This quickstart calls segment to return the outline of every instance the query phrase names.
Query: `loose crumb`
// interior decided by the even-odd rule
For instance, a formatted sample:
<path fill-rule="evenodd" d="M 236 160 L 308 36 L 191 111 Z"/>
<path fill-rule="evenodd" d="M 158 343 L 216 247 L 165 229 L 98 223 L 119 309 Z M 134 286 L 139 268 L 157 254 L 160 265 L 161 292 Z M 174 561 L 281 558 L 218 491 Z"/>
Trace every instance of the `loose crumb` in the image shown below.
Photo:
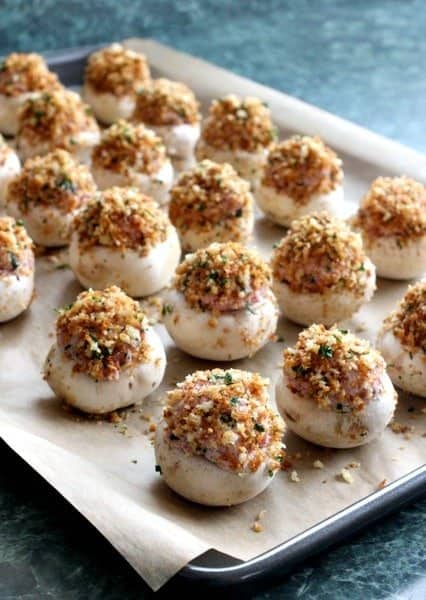
<path fill-rule="evenodd" d="M 293 470 L 290 475 L 290 481 L 295 482 L 295 483 L 300 482 L 300 478 L 297 471 L 295 470 Z"/>
<path fill-rule="evenodd" d="M 388 484 L 388 480 L 386 478 L 379 482 L 379 483 L 377 487 L 378 490 L 382 489 Z"/>
<path fill-rule="evenodd" d="M 254 532 L 259 533 L 263 531 L 264 529 L 262 525 L 259 521 L 254 521 L 254 522 L 251 527 Z"/>
<path fill-rule="evenodd" d="M 354 480 L 352 475 L 351 474 L 346 468 L 342 468 L 341 470 L 336 477 L 336 478 L 345 482 L 349 484 L 352 484 Z"/>
<path fill-rule="evenodd" d="M 313 467 L 316 469 L 322 469 L 324 468 L 324 464 L 319 460 L 315 460 L 313 463 Z"/>

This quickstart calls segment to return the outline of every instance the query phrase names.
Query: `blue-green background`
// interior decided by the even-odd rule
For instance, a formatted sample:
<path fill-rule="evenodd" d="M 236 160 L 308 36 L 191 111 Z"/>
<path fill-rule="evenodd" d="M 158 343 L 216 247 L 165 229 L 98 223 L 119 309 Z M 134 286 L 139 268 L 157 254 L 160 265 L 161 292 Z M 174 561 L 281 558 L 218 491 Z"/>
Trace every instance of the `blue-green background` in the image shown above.
<path fill-rule="evenodd" d="M 140 1 L 118 0 L 54 1 L 2 0 L 0 4 L 0 55 L 15 50 L 44 50 L 111 41 L 131 36 L 149 36 L 291 94 L 426 152 L 426 3 L 422 0 L 292 0 L 249 0 L 238 2 L 219 0 L 154 0 Z M 133 599 L 150 597 L 150 592 L 123 559 L 64 501 L 5 446 L 0 445 L 0 600 L 52 598 L 63 600 L 90 599 Z M 259 598 L 366 599 L 398 598 L 422 599 L 426 598 L 426 501 L 422 501 L 387 519 L 345 544 L 304 565 L 276 587 L 255 596 Z"/>

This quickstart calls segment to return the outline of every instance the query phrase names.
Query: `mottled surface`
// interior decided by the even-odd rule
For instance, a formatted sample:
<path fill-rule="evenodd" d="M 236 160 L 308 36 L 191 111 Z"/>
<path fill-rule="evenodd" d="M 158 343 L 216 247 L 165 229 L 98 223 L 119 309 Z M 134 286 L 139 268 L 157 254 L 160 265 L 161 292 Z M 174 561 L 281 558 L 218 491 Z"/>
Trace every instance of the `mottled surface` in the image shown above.
<path fill-rule="evenodd" d="M 42 0 L 3 0 L 0 4 L 0 54 L 16 50 L 42 50 L 105 42 L 134 35 L 150 37 L 212 61 L 237 72 L 287 92 L 426 152 L 426 75 L 426 4 L 421 0 L 403 2 L 368 0 L 283 2 L 268 0 L 236 2 L 191 0 L 163 1 L 98 0 L 89 2 Z M 77 512 L 1 443 L 0 500 L 0 599 L 133 599 L 151 597 L 148 589 L 130 567 Z M 284 581 L 280 586 L 260 594 L 256 598 L 368 599 L 399 598 L 423 599 L 426 595 L 426 563 L 425 559 L 426 499 L 383 521 L 344 545 L 305 565 Z"/>

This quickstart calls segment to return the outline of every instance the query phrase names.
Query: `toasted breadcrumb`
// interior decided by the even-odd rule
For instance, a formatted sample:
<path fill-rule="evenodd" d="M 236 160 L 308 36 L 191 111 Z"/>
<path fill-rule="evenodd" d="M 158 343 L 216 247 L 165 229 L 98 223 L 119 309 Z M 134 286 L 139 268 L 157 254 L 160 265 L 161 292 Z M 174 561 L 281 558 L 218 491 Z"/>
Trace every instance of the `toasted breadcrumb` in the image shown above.
<path fill-rule="evenodd" d="M 19 150 L 20 139 L 25 139 L 27 143 L 34 145 L 48 142 L 52 150 L 59 147 L 72 152 L 76 144 L 76 137 L 83 132 L 98 132 L 98 126 L 89 107 L 82 101 L 77 93 L 67 90 L 45 92 L 29 99 L 23 104 L 19 114 L 19 125 L 17 145 Z"/>
<path fill-rule="evenodd" d="M 388 486 L 388 480 L 386 479 L 382 479 L 377 486 L 378 491 L 379 490 L 383 489 L 387 484 Z"/>
<path fill-rule="evenodd" d="M 365 340 L 358 338 L 348 331 L 334 326 L 328 329 L 323 325 L 314 324 L 300 333 L 296 346 L 284 349 L 284 372 L 289 390 L 310 399 L 324 409 L 344 413 L 360 411 L 383 390 L 382 376 L 385 371 L 385 362 L 379 353 Z"/>
<path fill-rule="evenodd" d="M 201 118 L 199 110 L 199 104 L 194 94 L 190 88 L 183 83 L 161 78 L 144 87 L 139 90 L 136 102 L 136 106 L 133 119 L 139 122 L 154 126 L 173 126 L 185 123 L 188 124 L 194 124 L 199 122 Z"/>
<path fill-rule="evenodd" d="M 286 283 L 294 292 L 307 293 L 323 293 L 331 288 L 336 289 L 349 290 L 359 296 L 363 296 L 370 274 L 369 269 L 365 266 L 366 256 L 363 249 L 361 236 L 353 232 L 344 222 L 332 217 L 325 212 L 310 214 L 294 221 L 286 235 L 274 250 L 271 262 L 274 278 L 281 282 Z"/>
<path fill-rule="evenodd" d="M 94 53 L 89 57 L 85 72 L 85 81 L 98 92 L 105 93 L 110 93 L 118 97 L 128 95 L 133 95 L 143 85 L 150 81 L 150 72 L 145 56 L 124 48 L 119 44 L 115 43 Z"/>
<path fill-rule="evenodd" d="M 167 216 L 159 207 L 156 202 L 135 188 L 123 188 L 115 187 L 104 191 L 89 203 L 75 218 L 73 226 L 78 235 L 79 245 L 84 248 L 89 248 L 97 245 L 120 249 L 124 248 L 137 250 L 141 256 L 147 255 L 152 248 L 161 243 L 166 239 L 171 226 Z"/>
<path fill-rule="evenodd" d="M 84 373 L 96 380 L 118 380 L 121 370 L 128 370 L 141 363 L 147 362 L 150 355 L 150 348 L 145 341 L 145 332 L 148 326 L 147 320 L 139 305 L 115 285 L 102 291 L 87 290 L 79 294 L 74 303 L 60 310 L 56 325 L 57 344 L 74 364 L 73 371 Z"/>
<path fill-rule="evenodd" d="M 214 243 L 207 247 L 187 256 L 185 260 L 177 267 L 174 286 L 183 293 L 185 298 L 192 308 L 200 310 L 210 310 L 214 312 L 222 312 L 245 309 L 251 310 L 251 305 L 258 301 L 264 292 L 270 288 L 271 274 L 269 267 L 257 253 L 237 243 Z"/>
<path fill-rule="evenodd" d="M 342 162 L 332 150 L 318 137 L 312 137 L 296 135 L 275 145 L 270 152 L 265 166 L 262 184 L 285 194 L 300 204 L 306 204 L 313 196 L 329 193 L 341 185 L 343 179 Z"/>
<path fill-rule="evenodd" d="M 396 237 L 398 244 L 402 246 L 411 240 L 426 236 L 426 187 L 421 183 L 407 177 L 379 177 L 372 184 L 368 192 L 363 198 L 354 224 L 362 230 L 363 234 L 374 240 L 380 237 Z"/>
<path fill-rule="evenodd" d="M 242 99 L 234 95 L 230 95 L 221 99 L 213 100 L 209 110 L 209 115 L 205 122 L 202 134 L 202 139 L 207 145 L 218 149 L 241 150 L 249 152 L 254 152 L 264 148 L 269 148 L 276 137 L 276 131 L 272 123 L 270 111 L 264 103 L 257 98 L 249 97 Z M 200 160 L 208 157 L 203 155 L 203 149 L 202 145 L 197 150 L 197 158 Z"/>
<path fill-rule="evenodd" d="M 300 482 L 300 478 L 297 471 L 296 470 L 292 470 L 294 471 L 291 471 L 289 478 L 291 482 L 296 482 L 294 483 Z"/>
<path fill-rule="evenodd" d="M 25 53 L 12 53 L 3 60 L 0 66 L 0 94 L 10 97 L 15 97 L 26 93 L 57 90 L 62 87 L 56 75 L 49 70 L 43 58 L 39 55 L 35 53 L 23 54 Z"/>
<path fill-rule="evenodd" d="M 0 218 L 0 277 L 12 274 L 17 277 L 26 275 L 34 270 L 34 264 L 33 243 L 21 221 L 16 221 L 13 217 L 4 216 Z"/>
<path fill-rule="evenodd" d="M 94 197 L 97 188 L 88 167 L 77 163 L 70 153 L 64 150 L 58 149 L 46 155 L 27 160 L 22 170 L 9 184 L 7 194 L 7 203 L 17 203 L 21 212 L 25 214 L 34 206 L 38 205 L 55 207 L 64 213 L 70 213 L 87 203 L 90 198 Z"/>
<path fill-rule="evenodd" d="M 407 292 L 394 311 L 384 320 L 383 327 L 385 331 L 392 331 L 407 351 L 413 353 L 421 352 L 424 361 L 426 362 L 426 278 L 409 287 Z"/>
<path fill-rule="evenodd" d="M 254 472 L 264 466 L 271 477 L 280 467 L 285 455 L 282 439 L 285 427 L 281 417 L 273 411 L 269 404 L 267 387 L 269 382 L 258 374 L 232 369 L 214 369 L 209 371 L 198 371 L 188 376 L 172 390 L 168 392 L 164 415 L 166 424 L 165 437 L 168 443 L 177 445 L 183 452 L 201 456 L 223 468 L 237 473 Z"/>
<path fill-rule="evenodd" d="M 125 120 L 119 120 L 103 133 L 100 143 L 92 151 L 92 163 L 94 167 L 100 168 L 130 177 L 134 173 L 141 173 L 152 175 L 158 172 L 166 161 L 166 150 L 161 138 L 142 124 L 136 125 Z"/>
<path fill-rule="evenodd" d="M 253 198 L 250 192 L 250 184 L 239 176 L 230 164 L 219 164 L 205 159 L 197 165 L 193 170 L 183 173 L 171 190 L 170 198 L 169 215 L 172 222 L 179 230 L 184 231 L 189 229 L 207 233 L 216 230 L 220 231 L 221 241 L 231 241 L 238 242 L 243 241 L 241 223 L 243 219 L 247 219 L 253 214 Z"/>
<path fill-rule="evenodd" d="M 322 469 L 324 468 L 324 464 L 318 459 L 313 462 L 313 467 L 316 469 Z"/>
<path fill-rule="evenodd" d="M 345 483 L 352 484 L 354 480 L 352 475 L 351 474 L 346 468 L 342 468 L 340 472 L 338 473 L 337 478 L 345 482 Z"/>
<path fill-rule="evenodd" d="M 254 522 L 251 527 L 254 532 L 259 533 L 263 531 L 264 529 L 263 525 L 258 521 L 254 521 Z"/>

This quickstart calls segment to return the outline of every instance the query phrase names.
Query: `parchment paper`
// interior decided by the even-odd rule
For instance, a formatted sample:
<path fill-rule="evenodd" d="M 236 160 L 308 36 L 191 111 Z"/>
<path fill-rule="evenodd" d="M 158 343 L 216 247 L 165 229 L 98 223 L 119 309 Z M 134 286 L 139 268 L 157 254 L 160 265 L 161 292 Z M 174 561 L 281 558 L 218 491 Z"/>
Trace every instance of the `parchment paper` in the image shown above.
<path fill-rule="evenodd" d="M 408 429 L 397 434 L 389 428 L 380 439 L 360 449 L 333 451 L 313 446 L 288 433 L 285 438 L 292 465 L 288 472 L 280 472 L 266 492 L 246 504 L 228 509 L 207 509 L 185 501 L 169 491 L 156 471 L 150 426 L 161 412 L 160 397 L 186 374 L 198 368 L 209 368 L 213 364 L 190 358 L 174 346 L 161 323 L 155 325 L 167 349 L 168 366 L 162 387 L 140 406 L 121 413 L 117 422 L 90 419 L 64 408 L 42 379 L 40 373 L 44 358 L 52 341 L 56 308 L 72 301 L 81 289 L 68 267 L 66 250 L 56 255 L 39 258 L 37 262 L 36 296 L 28 312 L 16 320 L 0 327 L 0 436 L 101 531 L 153 589 L 157 589 L 189 561 L 212 547 L 246 561 L 286 540 L 423 464 L 426 456 L 426 414 L 422 413 L 425 401 L 401 395 L 395 420 Z M 403 172 L 424 180 L 424 158 L 419 154 L 278 93 L 151 42 L 133 41 L 132 47 L 143 50 L 160 74 L 188 82 L 203 100 L 229 92 L 258 95 L 271 103 L 275 119 L 285 135 L 290 131 L 307 131 L 320 134 L 337 148 L 343 154 L 348 213 L 352 211 L 371 180 L 379 174 Z M 377 292 L 372 302 L 360 311 L 347 325 L 372 341 L 382 318 L 405 292 L 406 284 L 379 280 Z M 295 342 L 299 328 L 282 319 L 279 325 L 279 341 L 271 343 L 252 359 L 236 362 L 234 366 L 258 371 L 271 378 L 271 401 L 284 347 Z M 258 216 L 253 244 L 268 258 L 274 244 L 284 232 Z M 377 161 L 360 159 L 363 148 L 378 150 Z M 251 526 L 262 511 L 267 511 L 261 519 L 263 531 L 255 533 Z M 354 479 L 350 485 L 338 473 L 346 466 Z M 324 464 L 322 469 L 314 468 L 313 462 L 318 459 Z M 295 470 L 300 481 L 291 481 Z M 350 133 L 358 143 L 352 145 Z"/>

